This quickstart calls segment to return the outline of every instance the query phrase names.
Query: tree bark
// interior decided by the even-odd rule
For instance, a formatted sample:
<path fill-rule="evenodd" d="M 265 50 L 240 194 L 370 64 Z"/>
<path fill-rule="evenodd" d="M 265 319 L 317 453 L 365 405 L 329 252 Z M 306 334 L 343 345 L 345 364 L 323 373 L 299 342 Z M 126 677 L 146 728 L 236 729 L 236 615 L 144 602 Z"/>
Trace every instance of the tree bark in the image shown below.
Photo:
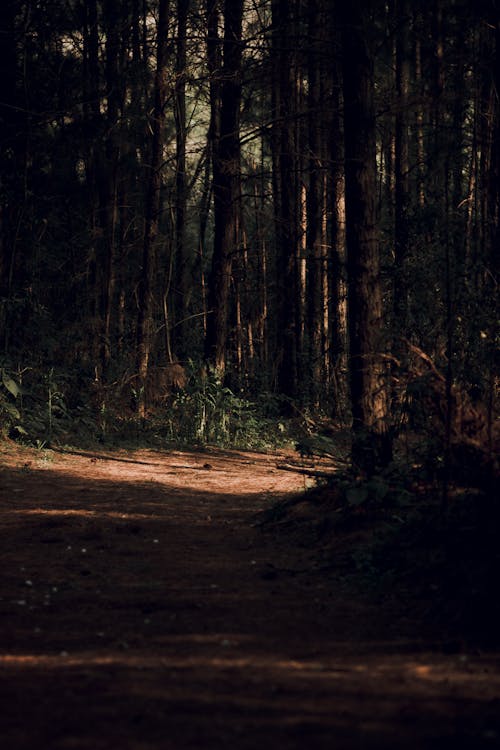
<path fill-rule="evenodd" d="M 325 192 L 326 188 L 325 173 L 324 124 L 325 111 L 321 105 L 325 92 L 323 83 L 325 51 L 323 45 L 322 31 L 326 20 L 319 0 L 308 0 L 308 31 L 309 35 L 308 56 L 308 113 L 309 177 L 307 213 L 308 279 L 308 320 L 309 342 L 310 388 L 311 403 L 316 408 L 320 407 L 321 399 L 325 394 L 326 375 L 325 368 L 324 333 L 325 326 L 324 313 L 325 304 L 323 279 L 324 259 L 326 252 Z"/>
<path fill-rule="evenodd" d="M 108 0 L 103 4 L 106 39 L 105 50 L 106 54 L 105 73 L 107 106 L 105 147 L 99 177 L 101 200 L 101 221 L 103 229 L 102 265 L 101 314 L 101 366 L 105 378 L 112 358 L 112 346 L 111 339 L 115 284 L 115 272 L 118 226 L 118 176 L 120 153 L 119 117 L 123 103 L 119 56 L 120 48 L 119 25 L 119 9 L 112 0 Z"/>
<path fill-rule="evenodd" d="M 0 31 L 2 39 L 0 46 L 0 199 L 0 323 L 5 323 L 7 299 L 10 293 L 9 277 L 14 250 L 16 215 L 16 175 L 20 165 L 18 161 L 20 149 L 20 116 L 17 86 L 17 65 L 18 51 L 16 41 L 17 34 L 15 18 L 16 14 L 16 0 L 5 0 L 0 9 Z"/>
<path fill-rule="evenodd" d="M 347 272 L 345 234 L 345 171 L 343 122 L 341 112 L 343 108 L 341 64 L 334 59 L 330 68 L 331 84 L 330 148 L 331 160 L 330 179 L 328 197 L 331 207 L 331 246 L 328 266 L 329 274 L 328 284 L 331 301 L 330 345 L 331 351 L 330 377 L 332 382 L 333 416 L 345 422 L 350 419 L 349 408 L 347 310 Z M 338 34 L 333 29 L 331 38 L 338 39 Z"/>
<path fill-rule="evenodd" d="M 153 318 L 154 284 L 156 264 L 156 247 L 159 230 L 159 224 L 161 208 L 161 172 L 164 134 L 165 104 L 167 93 L 168 32 L 169 16 L 169 0 L 160 0 L 157 34 L 157 49 L 154 94 L 155 99 L 152 125 L 153 137 L 144 233 L 142 274 L 139 293 L 138 335 L 137 344 L 137 370 L 138 376 L 137 399 L 137 412 L 143 419 L 146 412 L 146 385 L 153 340 Z"/>
<path fill-rule="evenodd" d="M 175 308 L 178 312 L 178 318 L 174 347 L 179 357 L 183 360 L 189 356 L 189 348 L 187 320 L 189 313 L 189 300 L 191 293 L 189 282 L 189 271 L 190 259 L 187 253 L 187 247 L 185 242 L 187 189 L 186 170 L 186 139 L 187 135 L 186 108 L 187 22 L 190 0 L 177 0 L 177 44 L 175 94 L 175 105 L 174 110 L 176 130 L 175 216 L 175 263 L 176 271 L 175 288 L 177 299 Z"/>
<path fill-rule="evenodd" d="M 290 3 L 286 0 L 272 0 L 272 28 L 273 68 L 274 72 L 272 116 L 273 126 L 272 138 L 273 174 L 273 201 L 274 205 L 277 261 L 277 354 L 276 352 L 278 391 L 289 398 L 297 397 L 298 381 L 297 345 L 300 324 L 297 291 L 299 287 L 297 258 L 298 240 L 299 189 L 297 164 L 296 93 L 297 78 L 296 73 L 296 51 L 292 39 L 293 13 L 297 2 Z"/>
<path fill-rule="evenodd" d="M 224 25 L 222 78 L 220 88 L 220 135 L 214 137 L 213 152 L 214 243 L 208 294 L 208 306 L 207 331 L 205 343 L 205 355 L 208 362 L 220 373 L 224 372 L 226 365 L 226 349 L 229 309 L 232 256 L 240 249 L 240 137 L 239 133 L 241 92 L 242 30 L 243 0 L 224 0 Z M 218 101 L 213 101 L 212 105 L 218 108 Z M 213 113 L 214 121 L 218 120 L 217 113 Z M 209 0 L 208 6 L 214 6 L 213 1 Z"/>
<path fill-rule="evenodd" d="M 409 39 L 410 9 L 408 0 L 395 0 L 395 19 L 398 30 L 396 38 L 395 58 L 396 90 L 397 97 L 394 138 L 394 233 L 395 263 L 394 286 L 394 324 L 396 329 L 406 331 L 408 296 L 408 285 L 406 269 L 408 246 L 409 169 L 408 99 L 410 78 L 409 50 Z"/>
<path fill-rule="evenodd" d="M 342 10 L 342 21 L 345 158 L 346 235 L 348 282 L 348 322 L 351 398 L 354 435 L 352 453 L 353 463 L 368 475 L 391 459 L 391 445 L 388 428 L 388 408 L 386 370 L 382 357 L 383 341 L 383 311 L 376 198 L 377 192 L 376 150 L 373 59 L 366 39 L 370 21 L 370 1 L 363 2 L 346 4 Z"/>

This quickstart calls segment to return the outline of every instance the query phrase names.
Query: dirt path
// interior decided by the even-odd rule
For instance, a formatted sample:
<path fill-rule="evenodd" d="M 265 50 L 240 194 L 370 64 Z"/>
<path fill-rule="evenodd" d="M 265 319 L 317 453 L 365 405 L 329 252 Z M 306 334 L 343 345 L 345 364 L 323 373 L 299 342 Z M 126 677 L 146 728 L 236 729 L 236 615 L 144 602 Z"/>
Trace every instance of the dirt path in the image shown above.
<path fill-rule="evenodd" d="M 350 597 L 333 575 L 327 580 L 316 572 L 308 550 L 294 549 L 289 540 L 266 535 L 252 523 L 254 515 L 280 496 L 303 488 L 303 477 L 276 469 L 277 457 L 229 452 L 194 453 L 145 451 L 94 455 L 22 451 L 11 446 L 3 452 L 0 473 L 1 532 L 0 569 L 0 744 L 7 750 L 61 750 L 66 749 L 105 750 L 264 749 L 463 748 L 500 748 L 500 658 L 492 654 L 444 654 L 426 645 L 410 627 L 398 632 L 390 613 Z"/>

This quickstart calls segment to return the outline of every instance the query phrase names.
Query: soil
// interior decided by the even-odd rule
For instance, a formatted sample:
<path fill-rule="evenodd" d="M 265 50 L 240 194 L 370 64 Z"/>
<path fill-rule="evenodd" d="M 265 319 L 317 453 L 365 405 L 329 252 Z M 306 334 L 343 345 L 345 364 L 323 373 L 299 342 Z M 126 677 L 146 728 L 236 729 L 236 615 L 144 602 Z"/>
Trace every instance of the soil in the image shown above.
<path fill-rule="evenodd" d="M 281 499 L 304 490 L 304 476 L 290 469 L 290 456 L 213 450 L 202 452 L 145 450 L 104 452 L 31 450 L 9 443 L 2 446 L 0 477 L 1 526 L 0 609 L 0 742 L 5 750 L 182 750 L 186 748 L 260 750 L 399 748 L 500 748 L 500 653 L 447 647 L 428 636 L 414 617 L 395 609 L 392 600 L 377 601 L 361 594 L 333 569 L 326 572 L 317 565 L 314 551 L 284 533 L 264 531 L 257 515 Z"/>

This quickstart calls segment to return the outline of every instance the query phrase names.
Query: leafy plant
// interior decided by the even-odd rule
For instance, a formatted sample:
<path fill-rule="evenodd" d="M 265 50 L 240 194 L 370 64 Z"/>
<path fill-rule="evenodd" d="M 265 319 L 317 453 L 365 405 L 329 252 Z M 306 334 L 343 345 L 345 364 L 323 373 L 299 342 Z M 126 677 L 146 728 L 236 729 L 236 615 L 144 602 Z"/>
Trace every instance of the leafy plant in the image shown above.
<path fill-rule="evenodd" d="M 22 388 L 5 366 L 1 370 L 0 408 L 0 431 L 4 433 L 14 432 L 19 435 L 27 435 L 26 431 L 21 423 L 22 419 L 20 410 L 15 402 L 22 397 Z"/>
<path fill-rule="evenodd" d="M 191 373 L 186 387 L 175 395 L 168 411 L 169 438 L 175 442 L 213 444 L 246 448 L 257 448 L 283 441 L 282 425 L 273 418 L 264 416 L 266 406 L 237 394 L 225 384 L 217 371 L 197 369 L 191 362 Z"/>
<path fill-rule="evenodd" d="M 64 379 L 51 368 L 46 372 L 42 372 L 33 367 L 18 368 L 15 372 L 8 362 L 4 362 L 0 370 L 0 429 L 3 434 L 23 439 L 29 442 L 39 449 L 49 444 L 55 435 L 74 428 L 74 420 L 66 404 L 63 386 Z"/>

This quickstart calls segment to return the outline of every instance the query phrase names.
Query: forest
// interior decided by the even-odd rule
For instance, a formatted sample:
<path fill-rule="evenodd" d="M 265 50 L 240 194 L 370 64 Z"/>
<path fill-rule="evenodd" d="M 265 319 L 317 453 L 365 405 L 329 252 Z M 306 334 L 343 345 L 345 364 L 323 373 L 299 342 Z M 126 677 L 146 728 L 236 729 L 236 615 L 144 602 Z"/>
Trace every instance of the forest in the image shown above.
<path fill-rule="evenodd" d="M 266 750 L 492 748 L 500 739 L 499 369 L 498 292 L 500 233 L 500 1 L 490 0 L 4 0 L 0 4 L 0 647 L 1 738 L 8 750 L 45 749 Z"/>
<path fill-rule="evenodd" d="M 498 97 L 500 66 L 497 2 L 363 2 L 347 9 L 329 0 L 216 1 L 7 1 L 1 9 L 0 96 L 1 156 L 0 316 L 2 381 L 0 416 L 3 431 L 31 441 L 47 441 L 74 431 L 106 437 L 154 428 L 163 440 L 246 442 L 278 438 L 283 418 L 295 416 L 308 427 L 318 416 L 354 430 L 353 454 L 362 469 L 390 462 L 393 439 L 411 422 L 441 444 L 432 449 L 449 463 L 453 443 L 464 445 L 484 462 L 492 455 L 498 373 L 496 352 L 500 138 Z"/>

